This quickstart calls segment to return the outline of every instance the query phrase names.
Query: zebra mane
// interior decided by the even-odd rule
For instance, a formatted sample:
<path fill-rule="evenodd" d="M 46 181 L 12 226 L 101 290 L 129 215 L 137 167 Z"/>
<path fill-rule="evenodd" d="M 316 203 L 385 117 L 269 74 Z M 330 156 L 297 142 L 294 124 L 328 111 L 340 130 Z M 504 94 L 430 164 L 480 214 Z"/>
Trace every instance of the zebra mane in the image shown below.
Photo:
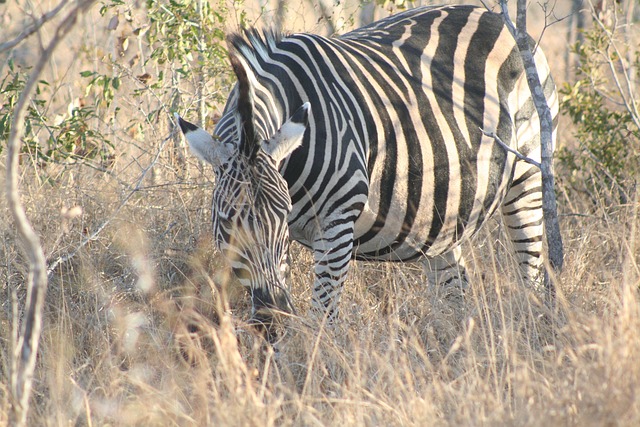
<path fill-rule="evenodd" d="M 240 119 L 242 131 L 239 146 L 241 152 L 249 159 L 253 159 L 259 149 L 259 145 L 256 136 L 254 120 L 254 103 L 253 99 L 254 95 L 253 90 L 247 71 L 239 58 L 232 54 L 230 57 L 230 62 L 238 80 L 239 93 L 238 97 L 237 110 Z"/>
<path fill-rule="evenodd" d="M 242 35 L 237 33 L 230 35 L 227 39 L 229 50 L 229 56 L 232 67 L 237 77 L 239 93 L 237 104 L 237 111 L 241 122 L 242 134 L 239 149 L 245 157 L 252 161 L 255 157 L 260 145 L 254 123 L 254 91 L 251 81 L 261 69 L 260 61 L 264 61 L 275 48 L 276 44 L 282 39 L 282 34 L 273 30 L 265 30 L 261 32 L 252 28 L 244 30 Z"/>
<path fill-rule="evenodd" d="M 227 40 L 230 50 L 242 56 L 249 64 L 253 70 L 260 69 L 259 60 L 264 60 L 269 57 L 271 53 L 275 50 L 276 44 L 288 35 L 274 29 L 264 29 L 260 30 L 252 27 L 243 29 L 241 33 L 234 33 L 228 36 Z"/>

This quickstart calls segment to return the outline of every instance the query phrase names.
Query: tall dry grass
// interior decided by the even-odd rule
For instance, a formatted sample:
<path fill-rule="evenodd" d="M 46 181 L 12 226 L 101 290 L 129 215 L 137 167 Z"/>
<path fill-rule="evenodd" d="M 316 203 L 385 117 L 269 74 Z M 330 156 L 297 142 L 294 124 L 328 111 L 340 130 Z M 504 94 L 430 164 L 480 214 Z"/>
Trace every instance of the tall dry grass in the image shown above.
<path fill-rule="evenodd" d="M 142 124 L 142 136 L 118 123 L 98 124 L 109 133 L 116 148 L 108 174 L 79 165 L 48 165 L 44 173 L 28 155 L 23 156 L 22 197 L 51 261 L 75 250 L 81 242 L 104 224 L 108 225 L 68 262 L 60 263 L 50 282 L 29 425 L 247 426 L 424 425 L 640 425 L 640 363 L 638 201 L 626 206 L 607 206 L 574 196 L 559 199 L 566 252 L 565 271 L 558 277 L 557 300 L 549 305 L 518 283 L 500 220 L 492 220 L 482 234 L 464 246 L 470 263 L 471 286 L 463 298 L 444 294 L 441 289 L 427 286 L 419 264 L 354 263 L 342 299 L 340 322 L 328 328 L 304 317 L 310 297 L 312 258 L 305 250 L 294 244 L 290 282 L 295 305 L 303 316 L 287 319 L 281 341 L 272 347 L 264 344 L 247 323 L 250 312 L 248 296 L 235 283 L 221 257 L 213 251 L 210 232 L 211 171 L 191 159 L 182 166 L 162 143 L 171 131 L 162 122 Z M 0 426 L 8 422 L 11 337 L 17 303 L 24 297 L 25 261 L 3 198 L 0 198 L 0 292 Z M 68 68 L 51 71 L 71 98 L 84 91 L 72 77 L 87 64 L 56 58 Z M 122 98 L 117 101 L 130 117 L 144 117 L 158 97 L 149 93 L 142 101 Z M 84 23 L 98 29 L 94 35 L 78 34 L 78 39 L 98 40 L 100 17 L 93 16 Z"/>
<path fill-rule="evenodd" d="M 604 218 L 574 217 L 564 221 L 568 267 L 560 277 L 556 305 L 547 306 L 509 276 L 514 264 L 496 239 L 501 230 L 491 230 L 468 247 L 473 259 L 472 285 L 463 299 L 447 297 L 439 289 L 427 287 L 419 267 L 411 265 L 355 264 L 343 298 L 341 322 L 326 329 L 303 317 L 288 319 L 283 339 L 273 348 L 264 344 L 245 322 L 250 312 L 246 295 L 226 278 L 225 264 L 213 253 L 204 229 L 201 242 L 179 237 L 179 231 L 167 238 L 163 220 L 151 209 L 134 208 L 117 227 L 112 228 L 57 274 L 51 282 L 31 419 L 32 425 L 412 425 L 636 425 L 640 419 L 638 398 L 640 329 L 638 298 L 638 210 L 630 207 Z M 295 257 L 291 281 L 297 305 L 304 314 L 309 292 L 311 258 L 304 252 Z M 6 301 L 2 311 L 1 362 L 3 380 L 0 403 L 7 408 L 6 378 L 9 364 L 9 312 Z M 6 283 L 20 286 L 19 253 L 5 242 L 2 252 Z M 190 190 L 191 203 L 199 204 L 198 190 Z M 11 230 L 3 228 L 4 241 L 11 242 Z M 164 214 L 176 218 L 179 208 Z M 212 277 L 226 285 L 213 284 Z"/>

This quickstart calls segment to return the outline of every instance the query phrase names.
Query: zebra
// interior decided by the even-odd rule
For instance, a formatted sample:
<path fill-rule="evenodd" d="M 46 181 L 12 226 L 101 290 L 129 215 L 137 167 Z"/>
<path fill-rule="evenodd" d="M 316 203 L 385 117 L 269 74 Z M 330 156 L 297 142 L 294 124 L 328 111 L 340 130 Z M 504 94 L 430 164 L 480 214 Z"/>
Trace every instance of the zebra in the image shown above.
<path fill-rule="evenodd" d="M 231 65 L 237 79 L 213 135 L 175 115 L 193 153 L 212 165 L 216 175 L 212 211 L 214 238 L 242 285 L 251 291 L 254 319 L 269 326 L 276 313 L 296 313 L 285 280 L 290 238 L 313 250 L 314 278 L 311 309 L 333 322 L 338 314 L 338 303 L 351 260 L 412 261 L 426 258 L 430 276 L 441 283 L 465 285 L 467 280 L 459 243 L 475 234 L 499 208 L 524 279 L 536 284 L 542 271 L 543 227 L 540 169 L 520 160 L 487 134 L 493 131 L 501 141 L 529 158 L 540 161 L 540 127 L 519 52 L 500 15 L 474 6 L 426 6 L 407 10 L 334 38 L 306 33 L 284 35 L 275 31 L 250 29 L 227 37 Z M 554 119 L 554 142 L 557 128 L 558 97 L 543 51 L 535 48 L 535 60 Z"/>

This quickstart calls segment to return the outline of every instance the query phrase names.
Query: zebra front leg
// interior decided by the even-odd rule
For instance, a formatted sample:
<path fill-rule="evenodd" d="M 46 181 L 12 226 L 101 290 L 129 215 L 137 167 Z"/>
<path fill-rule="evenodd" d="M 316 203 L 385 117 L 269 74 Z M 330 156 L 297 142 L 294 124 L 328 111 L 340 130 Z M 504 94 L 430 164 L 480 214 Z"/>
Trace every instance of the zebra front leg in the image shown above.
<path fill-rule="evenodd" d="M 464 293 L 468 285 L 465 262 L 461 250 L 461 246 L 457 246 L 444 254 L 431 258 L 427 258 L 424 262 L 424 268 L 429 285 L 442 287 L 446 295 L 455 292 L 460 293 Z"/>
<path fill-rule="evenodd" d="M 315 266 L 314 270 L 315 276 L 312 298 L 312 308 L 319 316 L 326 317 L 327 323 L 331 323 L 338 316 L 338 306 L 343 286 L 352 256 L 353 242 L 353 224 L 347 224 L 332 228 L 328 231 L 324 232 L 323 236 L 314 241 L 313 247 Z"/>
<path fill-rule="evenodd" d="M 515 168 L 514 179 L 501 208 L 506 228 L 510 239 L 513 244 L 523 279 L 537 288 L 540 284 L 542 279 L 543 223 L 541 179 L 541 174 L 538 168 L 523 162 L 517 162 Z"/>

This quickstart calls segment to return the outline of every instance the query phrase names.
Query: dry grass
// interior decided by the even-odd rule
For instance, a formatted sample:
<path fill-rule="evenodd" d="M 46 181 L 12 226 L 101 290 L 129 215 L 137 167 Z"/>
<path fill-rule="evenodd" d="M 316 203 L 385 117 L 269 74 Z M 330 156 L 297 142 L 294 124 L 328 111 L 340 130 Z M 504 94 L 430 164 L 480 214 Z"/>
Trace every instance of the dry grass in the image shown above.
<path fill-rule="evenodd" d="M 446 298 L 434 288 L 426 287 L 418 267 L 380 264 L 355 265 L 343 301 L 342 322 L 330 328 L 321 328 L 304 318 L 288 320 L 285 338 L 273 349 L 263 344 L 244 323 L 249 311 L 246 297 L 229 282 L 226 287 L 231 309 L 220 315 L 221 294 L 208 278 L 224 276 L 224 266 L 212 253 L 206 236 L 201 242 L 168 238 L 155 224 L 165 223 L 151 209 L 135 221 L 139 224 L 108 232 L 57 274 L 51 282 L 32 414 L 32 424 L 123 425 L 483 425 L 636 425 L 640 420 L 638 396 L 640 329 L 638 302 L 638 252 L 631 240 L 632 225 L 638 223 L 637 212 L 630 209 L 606 220 L 580 217 L 573 228 L 564 227 L 567 246 L 567 268 L 561 277 L 557 302 L 549 308 L 507 276 L 513 266 L 490 247 L 495 231 L 474 242 L 474 282 L 464 299 Z M 308 296 L 310 257 L 304 253 L 296 258 L 292 280 L 295 296 L 302 313 Z M 2 405 L 7 406 L 6 381 L 8 364 L 9 301 L 2 312 Z M 1 257 L 8 270 L 4 283 L 19 284 L 19 254 L 6 243 Z M 11 242 L 11 232 L 4 228 L 5 241 Z"/>
<path fill-rule="evenodd" d="M 160 148 L 169 131 L 160 124 L 145 123 L 142 137 L 116 122 L 109 133 L 116 148 L 109 175 L 83 166 L 51 165 L 45 174 L 23 156 L 22 197 L 50 261 L 75 249 L 83 239 L 108 220 L 106 228 L 70 261 L 60 265 L 50 282 L 29 425 L 177 425 L 282 426 L 347 425 L 640 425 L 640 385 L 639 226 L 638 206 L 593 206 L 579 199 L 560 199 L 567 265 L 559 280 L 556 304 L 547 305 L 513 279 L 514 264 L 503 242 L 500 221 L 492 221 L 483 234 L 466 245 L 473 283 L 463 299 L 445 296 L 440 289 L 427 287 L 419 265 L 356 263 L 351 272 L 342 302 L 341 322 L 327 329 L 304 317 L 287 319 L 285 337 L 273 348 L 264 344 L 246 324 L 250 310 L 247 295 L 233 283 L 222 259 L 213 250 L 209 232 L 210 170 L 192 160 L 182 167 L 164 146 L 154 166 L 128 201 L 120 206 Z M 21 302 L 27 270 L 4 199 L 0 197 L 0 284 L 0 425 L 6 425 L 10 400 L 8 379 L 11 362 L 12 288 Z M 291 279 L 294 302 L 302 314 L 308 309 L 313 260 L 305 250 L 294 245 Z M 59 85 L 74 97 L 84 91 L 71 77 L 83 67 L 74 61 L 66 70 L 58 70 Z M 117 100 L 130 117 L 144 117 L 149 105 L 130 99 Z M 149 104 L 162 101 L 150 93 L 142 100 Z M 65 211 L 77 205 L 83 212 L 74 216 Z"/>

